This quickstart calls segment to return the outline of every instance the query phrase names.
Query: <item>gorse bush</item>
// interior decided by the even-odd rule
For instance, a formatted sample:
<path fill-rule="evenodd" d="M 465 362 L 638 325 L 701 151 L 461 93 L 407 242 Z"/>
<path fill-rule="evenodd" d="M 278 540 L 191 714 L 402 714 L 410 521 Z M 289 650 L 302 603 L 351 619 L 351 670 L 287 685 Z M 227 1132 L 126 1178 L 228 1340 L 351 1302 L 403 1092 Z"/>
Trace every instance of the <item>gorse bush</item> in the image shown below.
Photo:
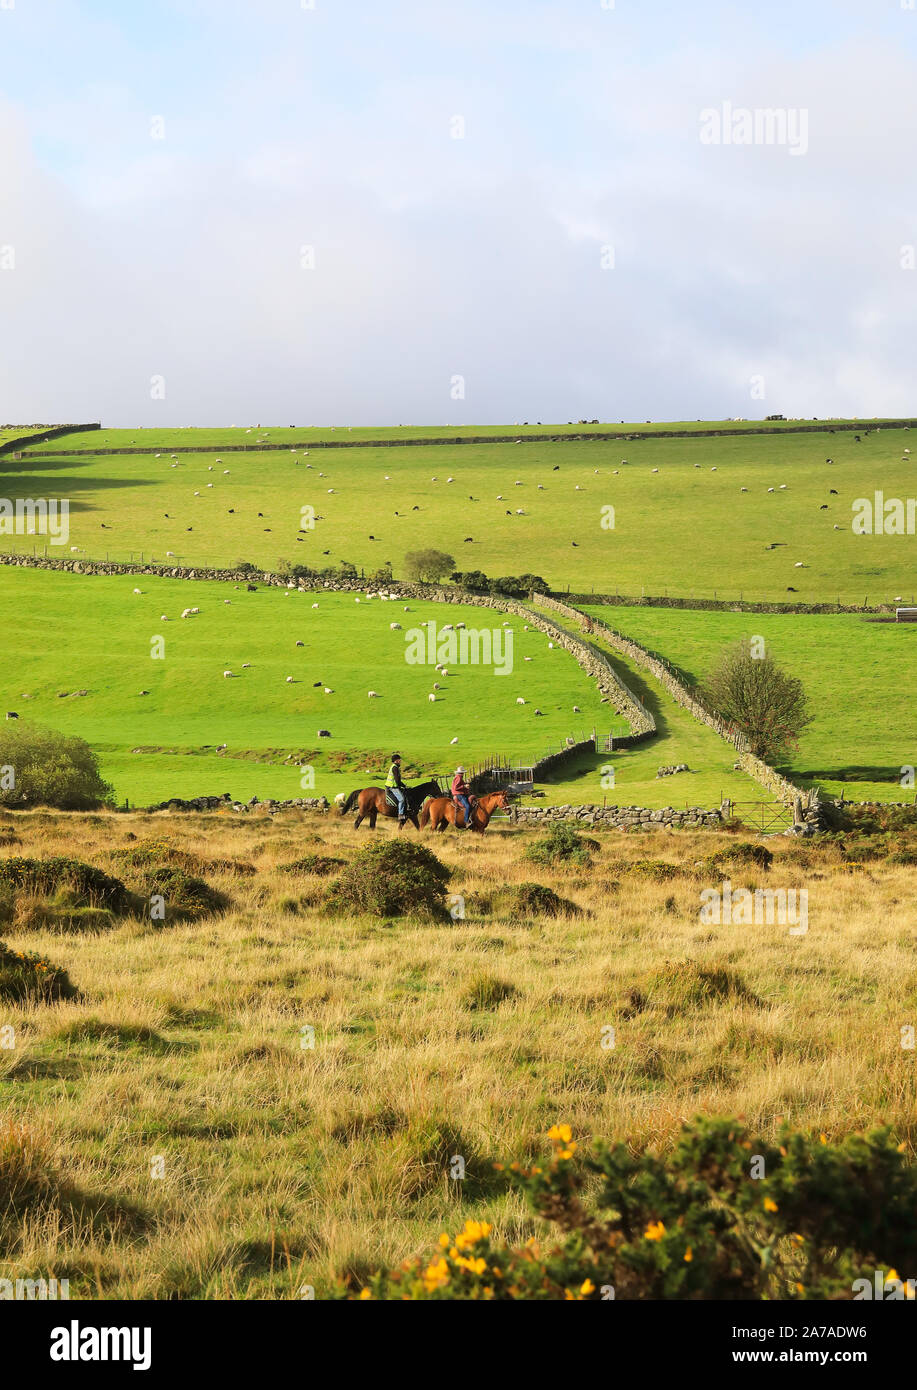
<path fill-rule="evenodd" d="M 554 917 L 579 915 L 581 910 L 575 903 L 558 895 L 553 889 L 537 883 L 526 882 L 508 887 L 500 897 L 505 897 L 509 911 L 514 916 L 526 917 L 541 916 Z"/>
<path fill-rule="evenodd" d="M 533 1211 L 556 1229 L 552 1243 L 531 1240 L 522 1248 L 495 1240 L 489 1223 L 470 1220 L 455 1238 L 443 1232 L 436 1253 L 375 1274 L 360 1291 L 342 1289 L 340 1297 L 361 1299 L 436 1300 L 806 1300 L 853 1299 L 877 1269 L 896 1281 L 898 1271 L 917 1271 L 917 1173 L 884 1129 L 835 1144 L 784 1129 L 775 1143 L 752 1138 L 741 1122 L 700 1118 L 684 1128 L 673 1153 L 665 1158 L 600 1143 L 581 1157 L 568 1125 L 556 1125 L 549 1133 L 554 1152 L 542 1162 L 502 1170 L 509 1182 L 523 1190 Z"/>
<path fill-rule="evenodd" d="M 0 731 L 0 804 L 22 808 L 41 805 L 70 810 L 87 810 L 113 803 L 114 789 L 101 777 L 97 755 L 83 739 L 40 728 L 29 723 L 4 723 Z"/>
<path fill-rule="evenodd" d="M 523 853 L 524 858 L 536 863 L 549 866 L 569 864 L 583 866 L 591 864 L 592 854 L 598 851 L 600 847 L 596 840 L 580 835 L 573 826 L 559 821 L 552 826 L 547 834 L 527 846 Z"/>
<path fill-rule="evenodd" d="M 24 1002 L 32 1000 L 47 1002 L 75 997 L 78 992 L 70 980 L 66 970 L 54 964 L 40 954 L 14 950 L 0 940 L 0 999 L 12 1002 Z"/>
<path fill-rule="evenodd" d="M 313 854 L 305 856 L 286 864 L 279 866 L 279 871 L 287 874 L 296 875 L 310 874 L 320 876 L 329 876 L 336 873 L 345 866 L 346 861 L 336 857 Z"/>
<path fill-rule="evenodd" d="M 231 905 L 228 897 L 202 879 L 172 865 L 160 865 L 140 871 L 131 880 L 145 900 L 142 910 L 145 916 L 150 916 L 153 921 L 161 920 L 172 921 L 192 919 L 226 910 Z M 161 919 L 151 910 L 153 898 L 163 898 L 165 917 Z"/>
<path fill-rule="evenodd" d="M 447 917 L 445 891 L 452 871 L 424 846 L 404 839 L 376 842 L 361 851 L 328 888 L 325 898 L 326 908 L 337 913 L 364 913 L 381 917 L 411 914 L 439 918 Z"/>
<path fill-rule="evenodd" d="M 129 895 L 124 883 L 93 866 L 65 856 L 54 856 L 41 860 L 16 856 L 0 861 L 0 889 L 6 888 L 15 894 L 24 893 L 35 895 L 52 896 L 65 888 L 72 893 L 72 905 L 86 907 L 104 907 L 116 912 L 128 911 Z"/>

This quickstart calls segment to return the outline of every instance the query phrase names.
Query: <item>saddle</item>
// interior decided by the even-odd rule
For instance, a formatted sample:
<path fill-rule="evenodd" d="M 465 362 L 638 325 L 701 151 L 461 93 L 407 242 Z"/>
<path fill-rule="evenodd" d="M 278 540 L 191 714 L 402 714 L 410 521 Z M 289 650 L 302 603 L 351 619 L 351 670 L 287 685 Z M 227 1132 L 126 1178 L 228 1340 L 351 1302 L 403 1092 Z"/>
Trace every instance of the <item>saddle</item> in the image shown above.
<path fill-rule="evenodd" d="M 385 787 L 386 805 L 392 809 L 396 809 L 397 803 L 391 788 Z M 404 793 L 406 801 L 406 806 L 410 806 L 410 795 L 406 788 Z"/>

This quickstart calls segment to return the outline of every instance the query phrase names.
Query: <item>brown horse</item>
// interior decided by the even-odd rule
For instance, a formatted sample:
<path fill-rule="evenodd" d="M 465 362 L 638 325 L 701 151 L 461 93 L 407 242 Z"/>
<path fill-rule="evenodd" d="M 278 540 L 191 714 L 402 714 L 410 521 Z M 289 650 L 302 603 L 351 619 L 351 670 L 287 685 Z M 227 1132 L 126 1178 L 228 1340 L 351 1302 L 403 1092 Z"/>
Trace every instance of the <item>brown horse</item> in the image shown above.
<path fill-rule="evenodd" d="M 434 831 L 442 832 L 448 824 L 456 825 L 456 816 L 461 811 L 462 819 L 457 828 L 463 828 L 464 812 L 450 797 L 439 796 L 431 799 L 423 809 L 420 819 L 421 826 L 426 827 L 429 823 Z M 486 829 L 493 812 L 498 809 L 508 810 L 507 794 L 504 790 L 478 797 L 472 806 L 471 823 L 471 830 L 482 833 Z"/>
<path fill-rule="evenodd" d="M 355 830 L 368 816 L 370 828 L 375 829 L 377 817 L 396 818 L 398 812 L 393 804 L 389 804 L 385 788 L 369 787 L 362 789 L 354 790 L 343 803 L 340 810 L 342 816 L 356 808 L 358 813 L 354 823 Z M 442 795 L 440 785 L 435 781 L 429 781 L 410 788 L 405 787 L 406 799 L 405 813 L 416 829 L 420 828 L 417 817 L 424 800 L 429 797 Z"/>

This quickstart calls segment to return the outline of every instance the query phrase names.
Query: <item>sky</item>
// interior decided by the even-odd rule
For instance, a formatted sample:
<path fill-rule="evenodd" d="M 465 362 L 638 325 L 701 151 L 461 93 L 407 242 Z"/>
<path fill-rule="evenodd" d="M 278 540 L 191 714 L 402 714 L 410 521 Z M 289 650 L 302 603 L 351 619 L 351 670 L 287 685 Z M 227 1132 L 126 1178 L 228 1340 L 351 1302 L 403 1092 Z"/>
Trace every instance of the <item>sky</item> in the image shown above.
<path fill-rule="evenodd" d="M 442 424 L 915 414 L 917 247 L 917 0 L 398 0 L 0 0 L 0 424 L 102 421 L 106 425 Z"/>

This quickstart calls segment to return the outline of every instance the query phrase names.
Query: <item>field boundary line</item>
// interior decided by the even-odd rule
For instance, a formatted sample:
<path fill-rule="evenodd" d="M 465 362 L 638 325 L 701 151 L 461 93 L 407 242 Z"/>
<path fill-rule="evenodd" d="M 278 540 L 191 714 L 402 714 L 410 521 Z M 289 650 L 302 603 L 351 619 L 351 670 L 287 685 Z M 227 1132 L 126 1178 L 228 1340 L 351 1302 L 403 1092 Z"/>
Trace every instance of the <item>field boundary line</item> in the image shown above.
<path fill-rule="evenodd" d="M 791 806 L 799 801 L 803 809 L 815 809 L 819 803 L 818 789 L 806 790 L 799 787 L 751 752 L 747 737 L 707 707 L 677 678 L 667 662 L 652 653 L 635 641 L 614 630 L 600 620 L 554 598 L 544 595 L 533 595 L 533 602 L 563 614 L 587 632 L 598 629 L 608 644 L 650 673 L 677 704 L 684 708 L 694 719 L 710 728 L 724 741 L 732 745 L 739 754 L 737 765 L 767 790 L 775 793 Z"/>
<path fill-rule="evenodd" d="M 775 425 L 741 429 L 666 430 L 636 431 L 597 431 L 563 434 L 425 436 L 412 438 L 340 440 L 319 439 L 291 440 L 268 444 L 252 444 L 131 446 L 59 451 L 63 457 L 146 454 L 165 453 L 218 454 L 222 452 L 285 452 L 292 449 L 333 448 L 389 448 L 475 444 L 551 443 L 632 442 L 659 439 L 693 439 L 810 433 L 866 432 L 917 427 L 916 419 L 899 419 L 874 423 L 848 422 Z M 98 424 L 74 429 L 98 429 Z M 24 450 L 23 458 L 42 455 L 31 455 Z"/>

